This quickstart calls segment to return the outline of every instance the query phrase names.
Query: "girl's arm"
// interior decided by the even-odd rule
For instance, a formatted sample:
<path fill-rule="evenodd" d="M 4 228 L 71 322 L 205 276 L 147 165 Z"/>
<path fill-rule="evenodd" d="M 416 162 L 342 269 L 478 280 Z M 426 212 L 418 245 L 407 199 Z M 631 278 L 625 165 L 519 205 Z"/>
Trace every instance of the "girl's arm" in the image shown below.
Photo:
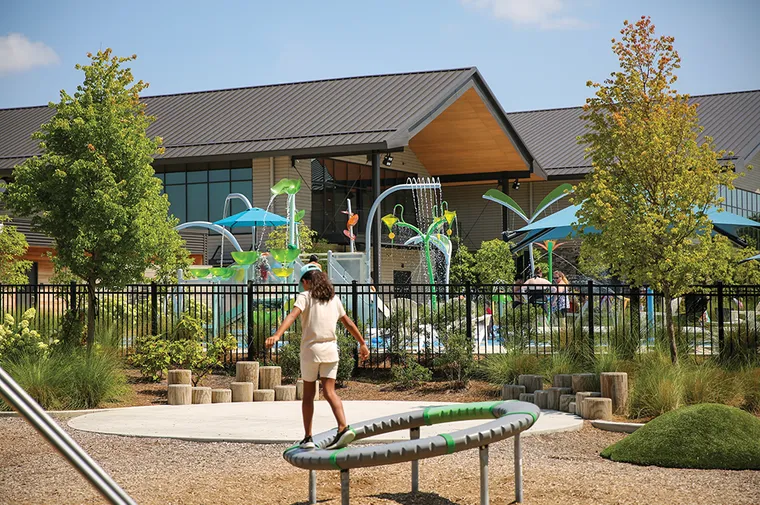
<path fill-rule="evenodd" d="M 265 344 L 266 348 L 271 348 L 283 335 L 296 320 L 301 313 L 301 308 L 295 307 L 286 317 L 276 331 L 272 336 L 266 339 Z"/>
<path fill-rule="evenodd" d="M 356 325 L 348 315 L 343 315 L 340 320 L 344 326 L 360 345 L 359 353 L 359 357 L 361 361 L 366 361 L 369 357 L 369 350 L 367 347 L 363 337 L 361 333 Z"/>

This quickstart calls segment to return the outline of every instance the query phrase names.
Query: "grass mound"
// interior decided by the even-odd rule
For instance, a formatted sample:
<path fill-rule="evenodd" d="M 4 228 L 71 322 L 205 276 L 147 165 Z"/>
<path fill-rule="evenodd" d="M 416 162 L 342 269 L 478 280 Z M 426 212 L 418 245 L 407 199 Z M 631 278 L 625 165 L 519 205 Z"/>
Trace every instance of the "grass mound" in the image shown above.
<path fill-rule="evenodd" d="M 619 442 L 608 447 L 600 454 L 604 457 L 619 462 L 677 468 L 760 470 L 760 419 L 739 409 L 719 404 L 701 404 L 683 408 L 661 415 Z"/>

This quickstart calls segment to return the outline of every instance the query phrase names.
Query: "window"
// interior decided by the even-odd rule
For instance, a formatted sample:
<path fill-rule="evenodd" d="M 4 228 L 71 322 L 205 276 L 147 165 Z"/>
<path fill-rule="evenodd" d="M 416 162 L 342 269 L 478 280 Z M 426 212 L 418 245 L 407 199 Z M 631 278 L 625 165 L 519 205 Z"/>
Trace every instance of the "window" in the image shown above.
<path fill-rule="evenodd" d="M 167 195 L 170 203 L 170 212 L 182 222 L 195 221 L 216 221 L 222 218 L 224 204 L 227 196 L 231 193 L 240 193 L 252 201 L 252 164 L 250 159 L 220 162 L 162 165 L 155 167 L 156 175 L 164 184 L 164 191 Z M 228 212 L 229 215 L 245 210 L 242 202 L 234 200 Z"/>

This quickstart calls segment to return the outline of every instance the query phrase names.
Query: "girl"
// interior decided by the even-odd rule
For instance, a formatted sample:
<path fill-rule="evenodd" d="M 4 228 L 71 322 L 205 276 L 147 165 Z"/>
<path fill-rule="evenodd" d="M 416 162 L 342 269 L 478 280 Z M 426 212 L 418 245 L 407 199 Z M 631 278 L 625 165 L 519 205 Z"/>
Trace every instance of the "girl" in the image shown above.
<path fill-rule="evenodd" d="M 369 356 L 369 351 L 359 330 L 352 320 L 348 317 L 340 300 L 335 294 L 333 285 L 317 264 L 309 263 L 302 267 L 300 273 L 300 281 L 305 291 L 297 296 L 293 309 L 273 335 L 266 340 L 266 347 L 271 348 L 300 315 L 302 331 L 300 350 L 300 360 L 301 376 L 304 381 L 302 411 L 305 436 L 299 445 L 306 450 L 315 448 L 312 438 L 312 424 L 317 377 L 321 379 L 324 395 L 332 410 L 338 424 L 338 431 L 334 440 L 325 448 L 336 449 L 344 447 L 354 440 L 355 434 L 347 424 L 341 400 L 335 391 L 335 382 L 337 374 L 339 357 L 335 329 L 339 320 L 360 344 L 359 359 L 364 362 Z"/>

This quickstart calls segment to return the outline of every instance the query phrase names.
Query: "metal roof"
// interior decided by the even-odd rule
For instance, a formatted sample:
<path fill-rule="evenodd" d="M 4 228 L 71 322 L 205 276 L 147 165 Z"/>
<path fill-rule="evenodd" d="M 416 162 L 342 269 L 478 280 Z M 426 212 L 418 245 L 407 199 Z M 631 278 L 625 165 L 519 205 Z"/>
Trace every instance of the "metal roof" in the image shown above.
<path fill-rule="evenodd" d="M 148 130 L 148 134 L 163 136 L 166 152 L 156 158 L 187 158 L 201 156 L 248 154 L 312 154 L 391 149 L 404 146 L 417 123 L 440 111 L 441 105 L 472 82 L 490 94 L 475 67 L 459 69 L 357 77 L 144 97 L 148 113 L 157 118 Z M 29 136 L 52 117 L 53 111 L 48 106 L 10 109 L 0 109 L 0 168 L 10 168 L 24 159 L 39 153 L 36 142 Z"/>
<path fill-rule="evenodd" d="M 584 158 L 584 146 L 578 144 L 576 138 L 585 133 L 584 122 L 580 119 L 581 107 L 566 108 L 508 113 L 507 116 L 520 138 L 550 178 L 581 176 L 591 170 L 590 162 Z M 750 156 L 760 145 L 760 90 L 693 96 L 690 101 L 699 105 L 697 111 L 700 123 L 704 128 L 704 134 L 712 137 L 718 150 L 732 151 L 736 160 L 746 163 Z"/>

